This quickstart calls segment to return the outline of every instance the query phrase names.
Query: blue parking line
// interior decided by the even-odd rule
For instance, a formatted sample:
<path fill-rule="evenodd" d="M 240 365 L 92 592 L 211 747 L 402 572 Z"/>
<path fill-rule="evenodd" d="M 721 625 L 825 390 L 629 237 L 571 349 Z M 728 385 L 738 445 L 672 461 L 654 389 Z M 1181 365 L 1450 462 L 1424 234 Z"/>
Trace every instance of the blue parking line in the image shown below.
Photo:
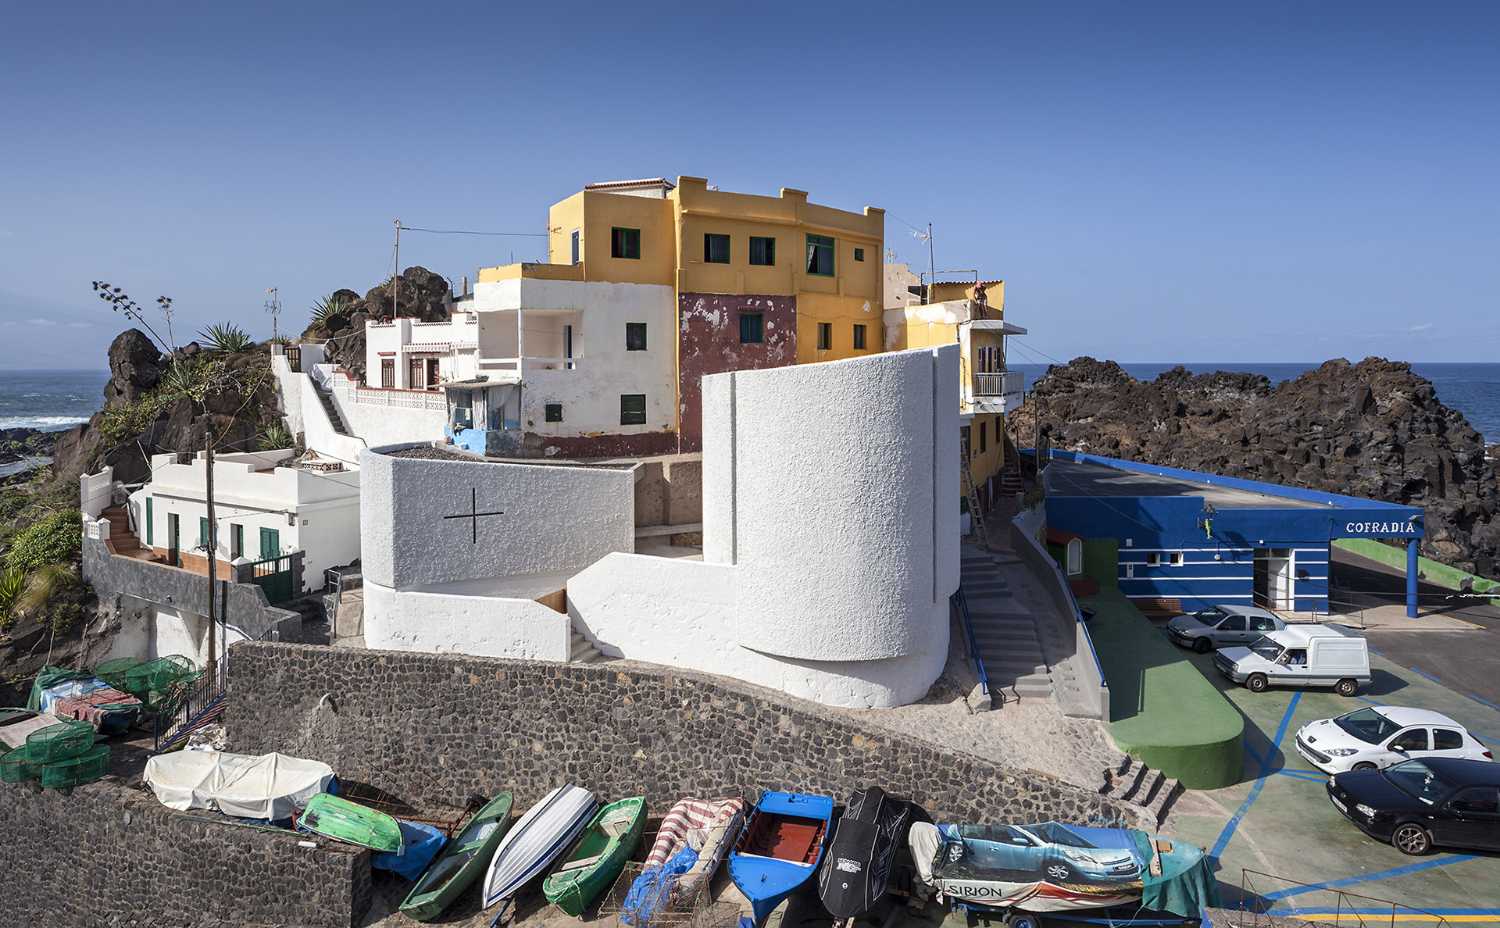
<path fill-rule="evenodd" d="M 1254 763 L 1256 769 L 1264 768 L 1267 764 L 1267 760 L 1251 747 L 1247 739 L 1243 745 L 1243 750 Z"/>
<path fill-rule="evenodd" d="M 1475 855 L 1450 855 L 1445 857 L 1406 865 L 1387 870 L 1301 886 L 1267 894 L 1263 897 L 1267 902 L 1316 891 L 1334 889 L 1366 882 L 1375 882 L 1475 859 Z"/>
<path fill-rule="evenodd" d="M 1327 775 L 1312 771 L 1291 770 L 1285 769 L 1280 769 L 1272 772 L 1277 775 L 1285 776 L 1294 779 L 1312 782 L 1324 783 L 1328 779 Z"/>
<path fill-rule="evenodd" d="M 1209 857 L 1215 860 L 1219 858 L 1242 820 L 1261 793 L 1269 775 L 1267 759 L 1274 754 L 1285 735 L 1302 694 L 1302 690 L 1297 690 L 1293 695 L 1277 729 L 1269 748 L 1267 758 L 1262 759 L 1259 774 L 1247 797 L 1225 825 L 1209 853 Z"/>

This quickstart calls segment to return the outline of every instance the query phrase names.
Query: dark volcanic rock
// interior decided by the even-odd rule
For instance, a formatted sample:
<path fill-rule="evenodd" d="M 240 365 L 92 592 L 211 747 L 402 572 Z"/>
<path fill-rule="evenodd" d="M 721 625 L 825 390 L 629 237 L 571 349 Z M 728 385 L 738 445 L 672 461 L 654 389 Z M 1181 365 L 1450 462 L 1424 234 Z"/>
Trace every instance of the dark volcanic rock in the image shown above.
<path fill-rule="evenodd" d="M 1500 494 L 1495 461 L 1487 458 L 1483 439 L 1458 412 L 1441 404 L 1431 383 L 1412 372 L 1409 364 L 1371 357 L 1355 365 L 1340 358 L 1274 388 L 1264 376 L 1223 372 L 1195 375 L 1176 367 L 1150 382 L 1138 382 L 1115 363 L 1085 357 L 1050 369 L 1035 385 L 1034 398 L 1008 419 L 1018 446 L 1032 445 L 1039 415 L 1042 431 L 1056 447 L 1421 506 L 1427 514 L 1423 554 L 1485 576 L 1495 576 L 1500 555 Z"/>
<path fill-rule="evenodd" d="M 324 341 L 328 361 L 341 365 L 359 377 L 363 376 L 365 364 L 365 322 L 370 319 L 410 317 L 423 321 L 444 321 L 450 317 L 451 289 L 447 279 L 420 266 L 412 266 L 402 272 L 398 286 L 390 279 L 361 295 L 347 288 L 335 291 L 333 297 L 342 299 L 347 307 L 345 312 L 322 323 L 310 324 L 303 334 L 305 340 Z"/>
<path fill-rule="evenodd" d="M 132 402 L 157 385 L 161 377 L 163 358 L 156 346 L 141 330 L 133 328 L 123 332 L 114 339 L 108 350 L 108 360 L 111 376 L 105 387 L 106 406 L 115 406 Z"/>

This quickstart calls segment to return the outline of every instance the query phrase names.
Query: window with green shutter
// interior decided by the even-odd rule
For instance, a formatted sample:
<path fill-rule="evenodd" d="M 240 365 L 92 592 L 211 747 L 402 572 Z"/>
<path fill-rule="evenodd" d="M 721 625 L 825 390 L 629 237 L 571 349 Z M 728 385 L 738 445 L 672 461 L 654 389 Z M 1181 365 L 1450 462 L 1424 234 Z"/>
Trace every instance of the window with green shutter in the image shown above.
<path fill-rule="evenodd" d="M 762 343 L 764 339 L 764 325 L 763 314 L 758 312 L 741 312 L 739 316 L 740 342 L 744 344 Z"/>
<path fill-rule="evenodd" d="M 808 274 L 822 276 L 833 276 L 835 272 L 835 241 L 832 237 L 812 234 L 808 234 L 806 238 L 807 246 L 807 257 L 806 270 Z"/>
<path fill-rule="evenodd" d="M 641 255 L 640 228 L 611 227 L 611 254 L 613 258 L 634 259 L 640 259 Z"/>
<path fill-rule="evenodd" d="M 154 541 L 154 524 L 153 499 L 148 496 L 145 500 L 145 540 L 148 547 L 153 545 Z"/>
<path fill-rule="evenodd" d="M 644 425 L 646 421 L 645 394 L 625 394 L 620 396 L 620 425 Z"/>
<path fill-rule="evenodd" d="M 200 517 L 199 522 L 198 546 L 206 549 L 209 545 L 209 520 L 205 517 Z"/>

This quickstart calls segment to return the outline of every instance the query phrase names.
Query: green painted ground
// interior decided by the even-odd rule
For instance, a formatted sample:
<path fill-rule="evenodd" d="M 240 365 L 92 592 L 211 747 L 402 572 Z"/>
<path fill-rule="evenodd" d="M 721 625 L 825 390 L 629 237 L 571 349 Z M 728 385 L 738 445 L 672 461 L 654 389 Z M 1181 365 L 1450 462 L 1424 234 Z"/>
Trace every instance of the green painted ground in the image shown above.
<path fill-rule="evenodd" d="M 1424 581 L 1453 590 L 1460 590 L 1464 582 L 1470 583 L 1476 592 L 1500 591 L 1500 582 L 1480 577 L 1425 557 L 1419 557 L 1419 571 Z M 1350 539 L 1334 539 L 1334 546 L 1404 572 L 1406 568 L 1406 551 L 1372 539 Z"/>
<path fill-rule="evenodd" d="M 1097 612 L 1089 628 L 1110 689 L 1111 735 L 1121 749 L 1194 789 L 1215 789 L 1243 780 L 1242 751 L 1243 719 L 1217 688 L 1198 672 L 1186 651 L 1176 648 L 1121 593 L 1106 588 L 1097 595 L 1080 600 Z"/>
<path fill-rule="evenodd" d="M 1391 907 L 1375 900 L 1391 900 L 1413 908 L 1397 910 L 1397 925 L 1436 924 L 1439 917 L 1453 923 L 1500 924 L 1500 855 L 1443 852 L 1415 859 L 1364 836 L 1332 807 L 1325 794 L 1325 777 L 1300 758 L 1292 745 L 1298 727 L 1372 703 L 1417 706 L 1447 713 L 1491 745 L 1500 744 L 1500 713 L 1379 657 L 1372 657 L 1373 683 L 1352 700 L 1324 691 L 1271 690 L 1260 695 L 1230 684 L 1212 667 L 1210 655 L 1190 657 L 1206 680 L 1222 690 L 1246 721 L 1243 779 L 1233 786 L 1184 797 L 1168 826 L 1171 834 L 1219 853 L 1219 877 L 1226 904 L 1237 901 L 1242 880 L 1260 904 L 1275 906 L 1278 913 L 1330 921 L 1341 906 L 1346 912 L 1352 901 L 1326 889 L 1301 889 L 1285 880 L 1318 885 L 1337 880 L 1344 891 L 1370 897 L 1351 904 L 1384 912 L 1367 921 L 1390 925 Z M 1247 869 L 1283 878 L 1242 874 Z"/>

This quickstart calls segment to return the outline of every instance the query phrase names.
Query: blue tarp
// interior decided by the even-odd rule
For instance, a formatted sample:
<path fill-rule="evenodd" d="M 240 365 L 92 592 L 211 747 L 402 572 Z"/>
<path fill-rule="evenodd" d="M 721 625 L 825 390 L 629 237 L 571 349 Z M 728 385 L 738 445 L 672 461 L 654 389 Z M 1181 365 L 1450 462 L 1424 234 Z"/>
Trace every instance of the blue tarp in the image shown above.
<path fill-rule="evenodd" d="M 628 925 L 637 925 L 649 922 L 656 913 L 670 901 L 672 891 L 681 876 L 696 864 L 699 854 L 690 845 L 686 845 L 660 867 L 648 869 L 640 874 L 631 885 L 623 904 L 619 920 Z"/>
<path fill-rule="evenodd" d="M 419 878 L 446 843 L 447 839 L 440 830 L 433 826 L 397 819 L 402 834 L 403 845 L 400 853 L 375 853 L 371 859 L 371 868 L 388 870 L 413 881 Z"/>

